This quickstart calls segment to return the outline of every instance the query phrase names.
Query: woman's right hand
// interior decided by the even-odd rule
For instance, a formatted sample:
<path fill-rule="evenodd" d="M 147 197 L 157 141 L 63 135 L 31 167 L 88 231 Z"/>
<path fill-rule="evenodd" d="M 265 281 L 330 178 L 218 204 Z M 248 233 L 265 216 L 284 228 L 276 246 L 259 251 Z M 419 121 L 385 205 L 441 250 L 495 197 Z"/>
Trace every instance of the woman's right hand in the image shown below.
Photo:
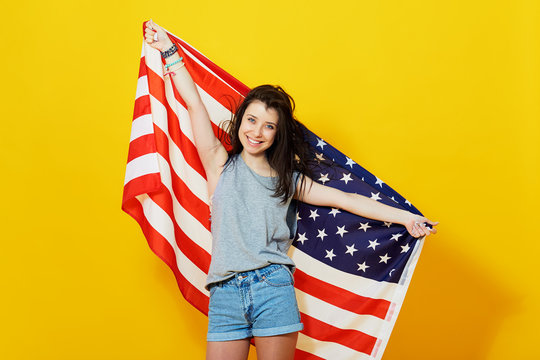
<path fill-rule="evenodd" d="M 170 48 L 173 44 L 164 29 L 157 25 L 151 20 L 146 22 L 145 31 L 145 41 L 151 46 L 156 49 L 160 51 L 164 51 Z M 157 41 L 154 41 L 154 37 L 157 32 Z"/>

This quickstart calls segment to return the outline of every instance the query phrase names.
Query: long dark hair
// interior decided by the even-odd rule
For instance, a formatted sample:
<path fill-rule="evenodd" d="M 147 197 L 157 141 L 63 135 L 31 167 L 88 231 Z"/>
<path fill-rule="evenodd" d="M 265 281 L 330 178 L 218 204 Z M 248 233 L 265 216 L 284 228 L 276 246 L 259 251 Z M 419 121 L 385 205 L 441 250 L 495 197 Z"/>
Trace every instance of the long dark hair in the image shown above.
<path fill-rule="evenodd" d="M 310 159 L 310 152 L 308 144 L 305 140 L 301 125 L 294 115 L 295 103 L 293 99 L 281 86 L 267 85 L 262 85 L 252 89 L 238 107 L 230 122 L 226 125 L 225 130 L 228 134 L 231 147 L 229 156 L 242 153 L 243 147 L 239 138 L 239 129 L 245 112 L 250 103 L 257 100 L 265 104 L 267 108 L 274 109 L 278 115 L 277 132 L 272 145 L 266 150 L 265 154 L 270 165 L 278 174 L 278 179 L 274 192 L 274 197 L 281 197 L 284 204 L 292 194 L 293 171 L 300 172 L 300 190 L 304 191 L 304 175 L 311 176 L 311 172 L 308 166 Z"/>

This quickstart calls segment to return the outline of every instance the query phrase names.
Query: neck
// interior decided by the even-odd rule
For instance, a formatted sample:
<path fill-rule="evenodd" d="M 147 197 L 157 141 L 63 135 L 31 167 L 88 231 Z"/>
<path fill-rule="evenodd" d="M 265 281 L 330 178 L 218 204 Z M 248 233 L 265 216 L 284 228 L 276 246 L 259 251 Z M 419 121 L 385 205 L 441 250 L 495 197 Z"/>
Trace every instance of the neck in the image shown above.
<path fill-rule="evenodd" d="M 263 176 L 274 176 L 274 172 L 269 163 L 264 153 L 259 156 L 254 156 L 250 154 L 243 150 L 240 154 L 245 162 L 248 166 L 259 174 Z"/>

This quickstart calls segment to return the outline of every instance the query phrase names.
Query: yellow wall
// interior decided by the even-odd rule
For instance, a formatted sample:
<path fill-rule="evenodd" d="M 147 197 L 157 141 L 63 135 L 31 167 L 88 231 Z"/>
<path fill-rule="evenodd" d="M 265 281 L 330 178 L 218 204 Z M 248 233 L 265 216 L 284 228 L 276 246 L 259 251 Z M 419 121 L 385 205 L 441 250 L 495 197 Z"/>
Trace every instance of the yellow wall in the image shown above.
<path fill-rule="evenodd" d="M 172 273 L 149 249 L 136 222 L 120 210 L 121 197 L 142 38 L 142 22 L 150 18 L 187 41 L 246 84 L 281 83 L 298 103 L 298 117 L 321 137 L 335 145 L 410 200 L 428 217 L 441 222 L 438 234 L 428 239 L 384 359 L 540 359 L 537 343 L 540 296 L 536 255 L 540 254 L 538 222 L 540 171 L 540 6 L 537 1 L 315 1 L 85 1 L 22 1 L 2 5 L 1 186 L 3 193 L 0 213 L 2 224 L 0 323 L 0 359 L 203 359 L 206 319 L 181 298 Z"/>

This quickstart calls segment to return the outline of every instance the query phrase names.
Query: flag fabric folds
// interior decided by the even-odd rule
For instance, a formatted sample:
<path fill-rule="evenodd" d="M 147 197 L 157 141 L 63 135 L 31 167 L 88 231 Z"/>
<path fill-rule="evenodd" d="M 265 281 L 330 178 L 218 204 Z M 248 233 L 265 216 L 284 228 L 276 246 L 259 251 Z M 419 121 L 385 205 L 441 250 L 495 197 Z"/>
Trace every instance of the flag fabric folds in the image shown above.
<path fill-rule="evenodd" d="M 295 359 L 380 359 L 395 323 L 424 241 L 409 235 L 404 226 L 367 219 L 340 210 L 298 203 L 297 212 L 298 230 L 289 254 L 296 264 L 295 287 L 304 329 L 299 335 Z M 195 147 L 188 114 L 184 103 L 168 76 L 164 78 L 161 54 L 143 41 L 122 203 L 122 209 L 138 222 L 153 252 L 170 267 L 185 299 L 204 314 L 208 312 L 209 293 L 204 287 L 211 257 L 210 215 L 205 173 Z M 420 214 L 416 208 L 382 181 L 310 131 L 305 129 L 313 154 L 313 179 L 325 185 L 360 194 L 392 206 Z M 249 89 L 184 41 L 170 33 L 170 37 L 176 44 L 207 108 L 216 134 L 220 132 L 220 123 L 228 120 Z"/>

